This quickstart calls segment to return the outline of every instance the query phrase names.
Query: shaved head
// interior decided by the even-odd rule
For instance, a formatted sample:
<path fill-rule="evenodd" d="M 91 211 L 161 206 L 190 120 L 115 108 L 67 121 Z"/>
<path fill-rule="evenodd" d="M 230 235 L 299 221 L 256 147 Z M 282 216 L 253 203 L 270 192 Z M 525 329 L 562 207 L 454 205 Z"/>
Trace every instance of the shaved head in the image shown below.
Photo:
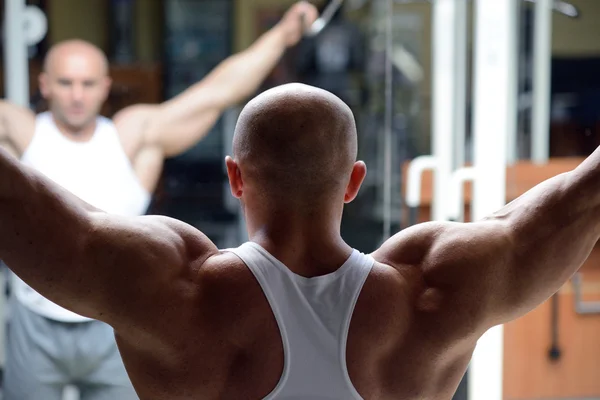
<path fill-rule="evenodd" d="M 245 180 L 249 179 L 263 190 L 264 196 L 296 205 L 318 204 L 321 200 L 326 201 L 344 192 L 357 157 L 357 134 L 352 111 L 339 98 L 324 90 L 300 84 L 288 84 L 266 91 L 248 103 L 241 113 L 235 131 L 233 146 L 234 154 Z"/>
<path fill-rule="evenodd" d="M 55 72 L 57 68 L 60 68 L 60 60 L 63 60 L 75 55 L 86 58 L 89 62 L 91 66 L 97 67 L 104 75 L 108 75 L 108 61 L 103 51 L 91 43 L 81 40 L 74 39 L 61 42 L 51 47 L 46 56 L 44 62 L 44 71 L 47 73 Z"/>
<path fill-rule="evenodd" d="M 93 44 L 80 40 L 68 40 L 54 45 L 48 52 L 44 61 L 44 69 L 40 77 L 40 89 L 44 97 L 48 102 L 54 118 L 62 131 L 75 135 L 94 129 L 96 119 L 101 108 L 108 95 L 111 83 L 108 74 L 108 61 L 103 52 Z"/>

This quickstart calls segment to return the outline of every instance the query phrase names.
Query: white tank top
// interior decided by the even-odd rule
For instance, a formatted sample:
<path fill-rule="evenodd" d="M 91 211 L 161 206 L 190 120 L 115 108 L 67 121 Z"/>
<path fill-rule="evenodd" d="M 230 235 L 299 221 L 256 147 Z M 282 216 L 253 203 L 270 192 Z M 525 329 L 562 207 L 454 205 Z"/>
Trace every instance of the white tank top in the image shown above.
<path fill-rule="evenodd" d="M 87 142 L 75 142 L 67 138 L 58 130 L 50 113 L 47 112 L 37 115 L 35 132 L 30 144 L 22 156 L 22 162 L 31 166 L 93 206 L 110 213 L 127 216 L 143 215 L 146 211 L 151 199 L 150 193 L 142 187 L 123 149 L 115 126 L 111 120 L 98 116 L 94 136 Z M 71 312 L 46 299 L 13 274 L 13 290 L 16 298 L 31 310 L 50 319 L 66 322 L 82 322 L 90 319 Z"/>
<path fill-rule="evenodd" d="M 371 257 L 354 250 L 346 262 L 335 272 L 320 277 L 306 278 L 295 274 L 258 244 L 252 242 L 248 242 L 237 248 L 225 250 L 234 253 L 244 262 L 254 275 L 266 296 L 278 324 L 283 342 L 284 356 L 284 369 L 279 384 L 265 399 L 290 400 L 339 400 L 362 399 L 350 381 L 346 363 L 346 344 L 351 317 L 360 292 L 374 262 Z"/>

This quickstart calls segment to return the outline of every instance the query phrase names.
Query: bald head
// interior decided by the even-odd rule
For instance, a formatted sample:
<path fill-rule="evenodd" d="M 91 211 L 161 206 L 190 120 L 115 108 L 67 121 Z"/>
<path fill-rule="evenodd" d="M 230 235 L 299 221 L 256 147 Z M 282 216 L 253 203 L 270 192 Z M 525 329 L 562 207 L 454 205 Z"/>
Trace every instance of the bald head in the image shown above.
<path fill-rule="evenodd" d="M 264 188 L 266 195 L 301 200 L 312 200 L 342 192 L 348 183 L 357 154 L 357 137 L 353 114 L 346 104 L 332 94 L 321 89 L 299 84 L 290 84 L 277 87 L 263 93 L 248 103 L 239 117 L 234 136 L 234 155 L 240 166 L 242 173 Z"/>
<path fill-rule="evenodd" d="M 93 128 L 98 114 L 102 105 L 106 99 L 110 88 L 110 80 L 108 76 L 108 62 L 103 52 L 93 44 L 80 40 L 69 40 L 54 45 L 47 54 L 44 63 L 44 70 L 40 77 L 40 88 L 43 95 L 49 103 L 50 109 L 56 121 L 61 125 L 61 129 L 69 131 L 74 134 Z"/>
<path fill-rule="evenodd" d="M 90 68 L 92 67 L 100 73 L 105 75 L 108 74 L 108 61 L 103 51 L 96 46 L 86 41 L 75 39 L 60 42 L 51 47 L 46 56 L 44 62 L 44 71 L 47 73 L 56 73 L 60 69 L 62 65 L 61 61 L 74 57 L 85 59 L 88 63 Z"/>

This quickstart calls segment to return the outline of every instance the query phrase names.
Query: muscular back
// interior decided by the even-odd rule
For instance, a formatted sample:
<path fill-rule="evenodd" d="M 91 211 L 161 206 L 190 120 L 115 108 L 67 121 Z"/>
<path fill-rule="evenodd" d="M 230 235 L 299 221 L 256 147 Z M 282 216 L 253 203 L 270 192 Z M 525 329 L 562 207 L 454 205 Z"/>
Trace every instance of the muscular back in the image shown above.
<path fill-rule="evenodd" d="M 436 309 L 424 307 L 422 298 L 423 286 L 417 266 L 393 266 L 377 261 L 366 282 L 356 305 L 351 323 L 347 349 L 347 362 L 350 376 L 359 393 L 366 399 L 451 399 L 465 371 L 476 342 L 464 337 L 461 344 L 452 331 L 440 331 L 437 319 L 441 317 Z"/>
<path fill-rule="evenodd" d="M 535 264 L 549 249 L 531 258 L 539 239 L 521 253 L 526 236 L 521 236 L 519 222 L 509 223 L 498 217 L 471 224 L 437 223 L 422 224 L 403 231 L 389 240 L 371 255 L 376 261 L 366 280 L 358 299 L 351 321 L 346 350 L 349 378 L 359 394 L 366 399 L 450 399 L 464 374 L 478 339 L 489 328 L 520 316 L 545 300 L 568 275 L 561 262 L 562 272 L 545 267 L 544 274 L 552 278 L 552 282 L 537 279 L 544 264 Z M 176 399 L 261 399 L 275 388 L 281 376 L 284 363 L 281 337 L 273 314 L 259 285 L 252 274 L 236 256 L 216 252 L 200 265 L 193 287 L 183 291 L 179 278 L 164 282 L 164 294 L 151 300 L 156 308 L 148 311 L 142 319 L 142 330 L 132 329 L 129 321 L 122 326 L 113 323 L 119 335 L 119 345 L 133 382 L 143 399 L 171 398 Z M 575 268 L 583 261 L 573 258 L 571 268 Z M 321 253 L 309 259 L 320 259 Z"/>
<path fill-rule="evenodd" d="M 139 334 L 125 331 L 117 340 L 132 381 L 143 399 L 261 399 L 275 388 L 283 372 L 284 360 L 282 340 L 274 315 L 258 283 L 240 259 L 229 253 L 221 253 L 208 259 L 200 269 L 197 292 L 187 293 L 166 317 L 159 309 L 152 314 L 159 337 L 151 335 L 141 341 Z M 435 314 L 417 310 L 421 287 L 418 275 L 411 267 L 399 268 L 376 262 L 367 279 L 359 297 L 351 322 L 347 347 L 347 363 L 351 382 L 364 399 L 405 399 L 450 398 L 461 380 L 476 341 L 467 341 L 457 346 L 449 346 L 454 340 L 439 331 L 435 323 Z"/>
<path fill-rule="evenodd" d="M 276 387 L 283 369 L 282 341 L 272 312 L 253 274 L 235 255 L 221 253 L 207 237 L 193 227 L 165 217 L 122 218 L 91 210 L 63 189 L 7 157 L 1 157 L 3 205 L 0 209 L 0 253 L 22 279 L 50 300 L 81 315 L 106 321 L 115 328 L 126 367 L 142 399 L 259 399 Z M 546 181 L 486 219 L 470 224 L 432 222 L 405 229 L 371 255 L 376 262 L 366 279 L 351 320 L 346 351 L 349 376 L 357 391 L 366 399 L 449 399 L 461 379 L 478 338 L 489 328 L 521 316 L 546 300 L 582 265 L 600 236 L 598 178 L 600 150 L 573 171 Z M 296 245 L 288 254 L 287 265 L 294 267 L 305 260 L 333 259 L 327 255 L 339 250 L 339 237 L 299 252 Z M 328 261 L 325 270 L 339 269 L 338 261 Z"/>

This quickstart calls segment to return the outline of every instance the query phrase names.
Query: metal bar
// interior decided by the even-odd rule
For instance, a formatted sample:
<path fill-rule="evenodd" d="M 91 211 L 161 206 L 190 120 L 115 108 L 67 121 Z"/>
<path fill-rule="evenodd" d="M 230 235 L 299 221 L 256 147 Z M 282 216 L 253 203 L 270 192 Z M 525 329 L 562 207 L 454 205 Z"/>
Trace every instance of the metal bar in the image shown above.
<path fill-rule="evenodd" d="M 583 301 L 583 275 L 580 273 L 576 273 L 572 278 L 573 287 L 574 293 L 574 297 L 575 307 L 576 313 L 584 315 L 595 314 L 600 314 L 600 301 Z"/>
<path fill-rule="evenodd" d="M 406 204 L 410 207 L 419 207 L 421 203 L 422 174 L 426 170 L 432 170 L 435 175 L 436 161 L 433 156 L 419 156 L 412 160 L 408 166 L 407 177 L 406 194 L 405 198 Z"/>
<path fill-rule="evenodd" d="M 580 13 L 578 8 L 572 4 L 562 0 L 553 0 L 552 7 L 553 11 L 557 12 L 567 17 L 576 18 L 580 16 Z M 431 3 L 435 0 L 394 0 L 398 3 L 405 4 L 416 3 L 420 3 L 427 2 Z M 530 3 L 535 3 L 540 0 L 522 0 Z M 362 0 L 366 3 L 367 0 Z M 354 8 L 359 8 L 358 6 Z"/>
<path fill-rule="evenodd" d="M 532 162 L 540 164 L 548 163 L 549 153 L 550 102 L 551 68 L 551 41 L 552 19 L 552 0 L 537 0 L 535 8 L 534 27 L 533 72 L 532 125 Z"/>
<path fill-rule="evenodd" d="M 551 9 L 555 12 L 557 12 L 567 17 L 576 18 L 580 16 L 579 10 L 572 4 L 565 1 L 560 0 L 556 0 L 551 2 Z M 537 3 L 541 0 L 523 0 L 530 3 Z"/>
<path fill-rule="evenodd" d="M 558 294 L 554 294 L 551 299 L 551 327 L 550 325 L 551 333 L 551 345 L 548 352 L 548 356 L 551 361 L 556 361 L 560 359 L 561 353 L 560 345 L 559 340 L 559 330 L 560 326 L 559 321 L 559 299 Z"/>
<path fill-rule="evenodd" d="M 29 71 L 27 51 L 27 46 L 24 22 L 25 8 L 25 0 L 5 0 L 5 9 L 4 24 L 5 28 L 4 37 L 4 65 L 5 99 L 14 104 L 29 108 Z"/>
<path fill-rule="evenodd" d="M 507 163 L 510 165 L 514 164 L 524 153 L 519 151 L 522 142 L 522 136 L 527 130 L 529 126 L 529 105 L 524 106 L 522 105 L 526 97 L 525 93 L 527 84 L 527 73 L 529 66 L 527 54 L 527 35 L 524 33 L 527 31 L 528 23 L 524 5 L 520 4 L 518 6 L 519 31 L 518 50 L 517 58 L 518 60 L 517 91 L 518 100 L 517 115 L 517 131 L 514 138 L 514 143 L 509 139 L 507 145 Z"/>
<path fill-rule="evenodd" d="M 394 4 L 393 0 L 387 0 L 386 34 L 385 61 L 385 105 L 384 138 L 384 188 L 383 221 L 383 241 L 387 240 L 391 236 L 392 200 L 392 128 L 393 108 L 392 97 L 393 93 L 392 89 L 393 81 L 392 69 L 393 35 L 392 25 L 393 19 Z"/>
<path fill-rule="evenodd" d="M 463 167 L 454 171 L 451 177 L 449 187 L 449 195 L 447 200 L 448 208 L 448 218 L 453 221 L 462 222 L 464 221 L 464 210 L 465 206 L 464 195 L 464 184 L 467 182 L 473 182 L 475 178 L 475 169 L 472 167 Z"/>
<path fill-rule="evenodd" d="M 468 13 L 467 0 L 455 0 L 454 5 L 455 12 L 454 19 L 454 56 L 455 60 L 454 75 L 454 98 L 453 103 L 454 111 L 454 147 L 455 151 L 452 164 L 453 168 L 458 168 L 463 167 L 465 160 L 466 111 L 467 66 L 467 39 Z"/>
<path fill-rule="evenodd" d="M 454 143 L 457 114 L 455 110 L 457 66 L 455 49 L 456 13 L 456 5 L 455 0 L 438 0 L 433 3 L 432 14 L 433 25 L 432 40 L 432 127 L 432 152 L 436 162 L 436 168 L 433 180 L 432 220 L 447 220 L 447 209 L 444 199 L 447 194 L 448 184 L 453 167 Z"/>
<path fill-rule="evenodd" d="M 475 7 L 474 83 L 473 107 L 474 157 L 475 174 L 474 179 L 472 215 L 475 222 L 503 207 L 506 200 L 506 177 L 507 141 L 506 136 L 511 129 L 516 129 L 516 120 L 514 110 L 516 106 L 516 89 L 511 86 L 516 84 L 515 76 L 517 69 L 517 0 L 476 0 Z M 469 371 L 469 400 L 503 400 L 503 326 L 498 326 L 491 329 L 481 337 L 474 352 Z"/>
<path fill-rule="evenodd" d="M 326 7 L 318 18 L 314 22 L 304 35 L 308 36 L 314 36 L 320 33 L 329 23 L 342 4 L 344 0 L 332 0 L 332 2 Z"/>

